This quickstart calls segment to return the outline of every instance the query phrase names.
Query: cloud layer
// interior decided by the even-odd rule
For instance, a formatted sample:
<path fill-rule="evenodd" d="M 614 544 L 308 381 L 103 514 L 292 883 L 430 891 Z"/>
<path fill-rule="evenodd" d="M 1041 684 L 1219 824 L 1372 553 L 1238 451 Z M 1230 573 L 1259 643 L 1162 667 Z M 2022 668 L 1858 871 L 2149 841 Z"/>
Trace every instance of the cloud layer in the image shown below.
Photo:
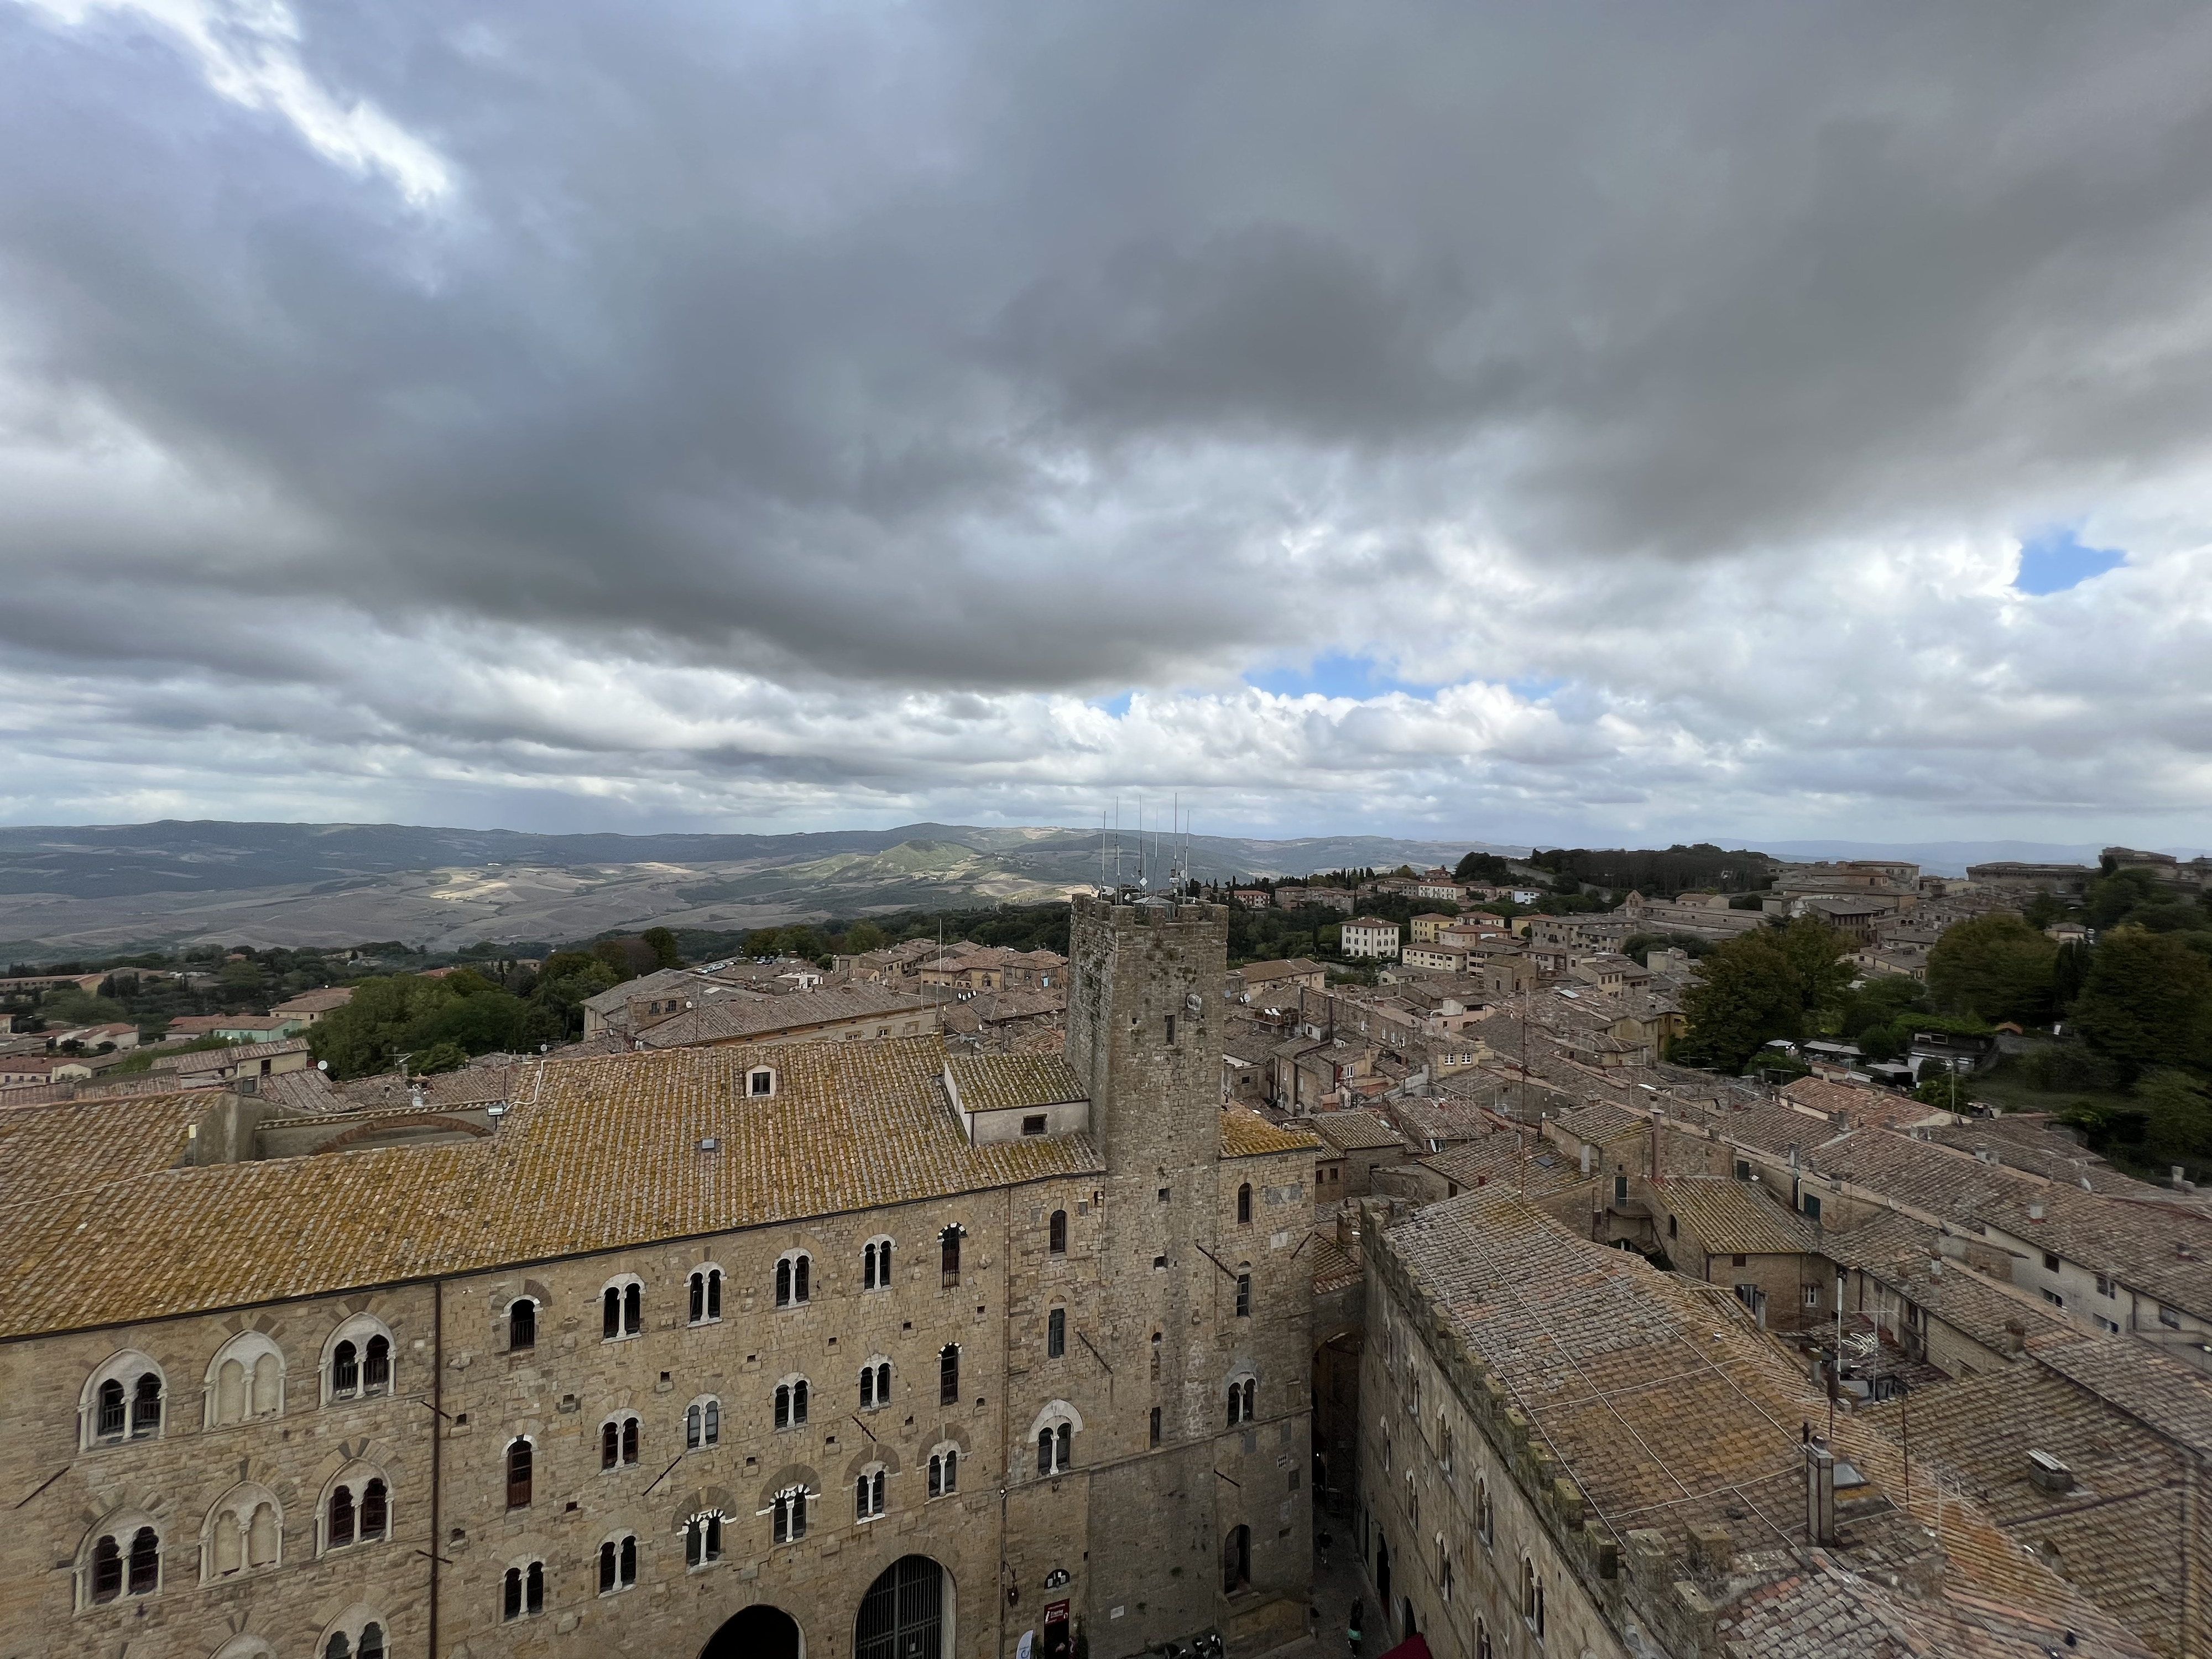
<path fill-rule="evenodd" d="M 1094 7 L 289 9 L 280 0 L 0 0 L 0 818 L 379 817 L 542 828 L 814 825 L 919 817 L 1086 822 L 1116 790 L 1180 791 L 1217 830 L 1393 830 L 1506 840 L 1716 834 L 2201 838 L 2212 769 L 2212 18 L 2198 9 L 1447 9 Z M 2015 589 L 2020 546 L 2059 524 L 2128 562 L 2063 592 Z M 1373 665 L 1358 697 L 1260 691 L 1320 659 Z"/>

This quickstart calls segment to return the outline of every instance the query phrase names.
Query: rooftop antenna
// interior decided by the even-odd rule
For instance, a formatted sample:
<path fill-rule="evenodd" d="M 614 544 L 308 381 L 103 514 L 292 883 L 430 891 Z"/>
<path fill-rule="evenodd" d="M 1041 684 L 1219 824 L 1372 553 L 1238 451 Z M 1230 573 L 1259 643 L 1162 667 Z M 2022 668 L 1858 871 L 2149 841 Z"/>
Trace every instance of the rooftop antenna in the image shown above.
<path fill-rule="evenodd" d="M 1139 866 L 1137 885 L 1141 889 L 1147 889 L 1146 865 L 1142 819 L 1142 804 L 1141 791 L 1137 795 L 1136 847 Z"/>

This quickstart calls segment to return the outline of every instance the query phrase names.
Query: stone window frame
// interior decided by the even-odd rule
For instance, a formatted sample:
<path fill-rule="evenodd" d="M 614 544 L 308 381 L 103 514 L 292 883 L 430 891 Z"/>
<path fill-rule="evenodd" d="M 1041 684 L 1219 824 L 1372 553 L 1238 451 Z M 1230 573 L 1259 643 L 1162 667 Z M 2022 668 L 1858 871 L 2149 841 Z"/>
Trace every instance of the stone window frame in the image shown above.
<path fill-rule="evenodd" d="M 795 1246 L 779 1254 L 774 1265 L 772 1284 L 776 1311 L 787 1311 L 806 1307 L 811 1304 L 815 1278 L 811 1250 L 804 1246 Z"/>
<path fill-rule="evenodd" d="M 501 1485 L 503 1492 L 510 1500 L 514 1484 L 511 1475 L 514 1449 L 518 1443 L 526 1445 L 529 1451 L 529 1494 L 523 1504 L 515 1504 L 509 1501 L 505 1504 L 503 1512 L 512 1514 L 518 1509 L 533 1507 L 539 1459 L 536 1434 L 524 1431 L 512 1434 L 500 1447 Z"/>
<path fill-rule="evenodd" d="M 891 1266 L 896 1255 L 894 1237 L 887 1234 L 878 1234 L 864 1241 L 861 1288 L 865 1293 L 888 1291 L 891 1288 Z"/>
<path fill-rule="evenodd" d="M 526 1554 L 509 1559 L 501 1568 L 500 1624 L 518 1624 L 544 1614 L 546 1598 L 546 1567 L 543 1556 Z M 529 1588 L 534 1572 L 538 1591 L 538 1606 L 530 1606 Z M 515 1589 L 515 1612 L 507 1611 L 510 1580 Z"/>
<path fill-rule="evenodd" d="M 1239 1363 L 1226 1376 L 1227 1427 L 1248 1426 L 1256 1419 L 1256 1369 L 1249 1364 Z"/>
<path fill-rule="evenodd" d="M 542 1315 L 547 1304 L 545 1299 L 534 1292 L 524 1291 L 510 1298 L 500 1310 L 498 1328 L 501 1351 L 509 1353 L 528 1353 L 535 1351 Z M 531 1343 L 517 1346 L 513 1340 L 515 1309 L 526 1304 L 531 1310 L 532 1335 Z"/>
<path fill-rule="evenodd" d="M 684 1455 L 712 1449 L 719 1445 L 721 1407 L 719 1396 L 712 1394 L 701 1394 L 687 1402 L 683 1413 Z"/>
<path fill-rule="evenodd" d="M 321 1405 L 388 1396 L 393 1389 L 391 1369 L 397 1350 L 396 1341 L 387 1322 L 370 1312 L 353 1314 L 333 1328 L 325 1339 L 319 1364 Z M 336 1391 L 335 1367 L 339 1345 L 349 1341 L 356 1346 L 356 1382 L 351 1391 L 342 1395 Z M 383 1384 L 372 1392 L 368 1385 L 368 1350 L 371 1341 L 380 1337 L 386 1342 L 386 1373 Z"/>
<path fill-rule="evenodd" d="M 887 1465 L 878 1458 L 871 1462 L 856 1472 L 854 1525 L 867 1525 L 884 1519 L 887 1513 Z"/>
<path fill-rule="evenodd" d="M 892 1381 L 896 1373 L 893 1363 L 886 1355 L 878 1353 L 871 1356 L 860 1367 L 859 1375 L 860 1409 L 866 1411 L 878 1411 L 888 1408 Z"/>
<path fill-rule="evenodd" d="M 645 1334 L 644 1297 L 645 1281 L 635 1273 L 623 1273 L 611 1276 L 601 1285 L 596 1301 L 602 1315 L 602 1343 L 628 1341 Z M 615 1297 L 616 1331 L 611 1335 L 605 1330 L 606 1300 L 611 1294 Z M 633 1312 L 636 1322 L 632 1324 Z"/>
<path fill-rule="evenodd" d="M 273 1491 L 256 1480 L 240 1480 L 223 1492 L 210 1507 L 200 1533 L 200 1583 L 209 1586 L 283 1565 L 283 1508 Z M 252 1519 L 263 1505 L 269 1507 L 275 1520 L 275 1553 L 270 1559 L 258 1563 L 252 1561 L 250 1534 Z M 216 1542 L 221 1522 L 229 1517 L 239 1537 L 239 1565 L 227 1571 L 218 1571 L 216 1565 L 220 1553 Z"/>
<path fill-rule="evenodd" d="M 1254 1190 L 1250 1182 L 1241 1183 L 1237 1193 L 1237 1224 L 1250 1225 L 1254 1218 Z"/>
<path fill-rule="evenodd" d="M 809 1506 L 818 1503 L 822 1494 L 818 1490 L 809 1488 L 804 1480 L 771 1494 L 769 1505 L 759 1513 L 771 1517 L 771 1542 L 775 1547 L 796 1544 L 804 1539 L 807 1532 Z"/>
<path fill-rule="evenodd" d="M 1036 1414 L 1024 1441 L 1024 1451 L 1036 1445 L 1042 1433 L 1054 1436 L 1050 1467 L 1036 1471 L 1037 1479 L 1058 1478 L 1073 1468 L 1073 1439 L 1085 1427 L 1080 1412 L 1073 1404 L 1060 1398 L 1048 1402 Z"/>
<path fill-rule="evenodd" d="M 380 1610 L 370 1603 L 355 1603 L 322 1629 L 312 1650 L 312 1659 L 325 1659 L 331 1652 L 334 1638 L 344 1644 L 339 1651 L 356 1659 L 367 1659 L 368 1655 L 389 1656 L 392 1651 L 392 1623 Z M 378 1637 L 374 1649 L 364 1649 L 364 1639 L 373 1628 Z"/>
<path fill-rule="evenodd" d="M 636 1532 L 629 1528 L 619 1528 L 605 1534 L 592 1555 L 601 1580 L 596 1593 L 599 1597 L 613 1596 L 635 1588 L 639 1578 L 640 1551 Z M 610 1550 L 613 1551 L 613 1584 L 607 1583 Z M 625 1547 L 627 1546 L 628 1577 L 622 1577 Z"/>
<path fill-rule="evenodd" d="M 702 1571 L 718 1565 L 725 1550 L 728 1517 L 720 1507 L 709 1505 L 686 1516 L 678 1528 L 685 1539 L 685 1565 L 687 1573 Z"/>
<path fill-rule="evenodd" d="M 318 1560 L 337 1551 L 351 1551 L 368 1545 L 389 1542 L 394 1535 L 395 1509 L 392 1494 L 393 1484 L 387 1470 L 370 1459 L 357 1458 L 349 1461 L 326 1480 L 317 1497 L 313 1521 L 313 1555 Z M 344 1544 L 331 1542 L 330 1510 L 332 1499 L 341 1487 L 349 1491 L 356 1515 L 353 1537 Z M 374 1481 L 384 1486 L 385 1516 L 381 1531 L 372 1537 L 363 1533 L 360 1518 L 368 1486 Z M 536 1449 L 533 1443 L 532 1462 L 533 1486 L 536 1470 Z M 502 1453 L 501 1479 L 504 1483 L 506 1468 Z"/>
<path fill-rule="evenodd" d="M 810 1381 L 804 1374 L 793 1371 L 778 1379 L 771 1390 L 772 1425 L 775 1432 L 783 1432 L 807 1426 L 810 1419 L 812 1389 Z M 782 1420 L 775 1420 L 779 1414 Z"/>
<path fill-rule="evenodd" d="M 206 1369 L 204 1389 L 204 1430 L 232 1426 L 283 1414 L 289 1367 L 282 1347 L 264 1332 L 251 1329 L 235 1334 L 216 1350 Z M 240 1363 L 243 1374 L 241 1384 L 246 1409 L 236 1419 L 226 1419 L 220 1415 L 220 1381 L 222 1366 L 232 1362 Z M 252 1407 L 259 1360 L 273 1357 L 276 1364 L 276 1404 L 267 1412 L 256 1412 Z"/>
<path fill-rule="evenodd" d="M 1546 1587 L 1533 1555 L 1524 1550 L 1521 1558 L 1521 1587 L 1520 1605 L 1522 1620 L 1540 1644 L 1545 1639 L 1547 1619 Z"/>
<path fill-rule="evenodd" d="M 76 1553 L 73 1573 L 76 1609 L 79 1613 L 161 1594 L 168 1569 L 168 1549 L 164 1524 L 148 1510 L 124 1507 L 112 1511 L 87 1530 Z M 148 1589 L 132 1590 L 130 1583 L 129 1560 L 139 1532 L 151 1528 L 155 1539 L 155 1579 Z M 94 1597 L 94 1565 L 102 1540 L 113 1540 L 120 1564 L 118 1589 L 112 1595 L 97 1600 Z"/>
<path fill-rule="evenodd" d="M 933 1446 L 927 1456 L 928 1487 L 927 1501 L 933 1501 L 939 1498 L 957 1496 L 957 1467 L 966 1453 L 957 1442 L 945 1439 Z M 945 1478 L 949 1470 L 950 1480 Z"/>
<path fill-rule="evenodd" d="M 600 1460 L 599 1473 L 603 1474 L 619 1474 L 623 1469 L 638 1468 L 641 1461 L 642 1422 L 641 1413 L 625 1407 L 610 1413 L 602 1419 L 598 1429 L 597 1442 Z M 607 1431 L 611 1427 L 616 1432 L 616 1461 L 611 1464 L 605 1461 L 605 1443 Z M 624 1454 L 632 1445 L 638 1449 L 638 1456 L 629 1456 Z M 632 1427 L 635 1431 L 634 1437 L 624 1432 Z"/>
<path fill-rule="evenodd" d="M 1454 1571 L 1449 1547 L 1443 1531 L 1437 1531 L 1434 1535 L 1436 1576 L 1440 1598 L 1448 1606 L 1453 1599 Z"/>
<path fill-rule="evenodd" d="M 1048 1255 L 1065 1255 L 1068 1253 L 1068 1214 L 1063 1206 L 1051 1212 L 1048 1218 Z"/>
<path fill-rule="evenodd" d="M 89 1373 L 80 1392 L 79 1450 L 88 1450 L 164 1437 L 169 1416 L 167 1382 L 164 1367 L 141 1349 L 122 1349 Z M 121 1387 L 123 1421 L 120 1431 L 106 1435 L 99 1431 L 100 1395 L 103 1385 L 112 1382 Z M 137 1432 L 138 1386 L 147 1374 L 155 1377 L 158 1386 L 159 1415 L 151 1431 Z"/>
<path fill-rule="evenodd" d="M 686 1327 L 695 1328 L 722 1322 L 720 1306 L 728 1287 L 730 1275 L 719 1263 L 711 1261 L 696 1264 L 686 1273 Z M 691 1316 L 690 1308 L 695 1298 L 701 1310 L 696 1317 Z"/>

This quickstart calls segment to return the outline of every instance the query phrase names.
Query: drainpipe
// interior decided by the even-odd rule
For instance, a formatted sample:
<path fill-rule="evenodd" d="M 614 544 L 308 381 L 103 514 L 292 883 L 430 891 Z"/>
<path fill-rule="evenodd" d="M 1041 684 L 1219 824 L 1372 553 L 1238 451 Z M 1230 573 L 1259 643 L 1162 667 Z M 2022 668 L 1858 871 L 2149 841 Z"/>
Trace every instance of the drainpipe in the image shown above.
<path fill-rule="evenodd" d="M 434 1301 L 432 1420 L 431 1516 L 428 1614 L 428 1652 L 434 1659 L 439 1651 L 439 1605 L 441 1518 L 441 1449 L 446 1419 L 442 1407 L 442 1279 L 433 1280 Z"/>

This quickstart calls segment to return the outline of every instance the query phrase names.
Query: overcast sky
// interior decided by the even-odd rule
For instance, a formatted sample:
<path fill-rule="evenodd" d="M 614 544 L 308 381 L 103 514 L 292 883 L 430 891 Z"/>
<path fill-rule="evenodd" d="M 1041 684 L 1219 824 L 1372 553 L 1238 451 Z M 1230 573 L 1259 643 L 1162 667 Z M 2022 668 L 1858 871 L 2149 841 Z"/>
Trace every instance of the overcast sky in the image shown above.
<path fill-rule="evenodd" d="M 0 0 L 0 821 L 362 818 L 532 829 L 813 828 L 910 821 L 1094 823 L 1103 801 L 1179 791 L 1204 831 L 1368 830 L 1506 841 L 1978 836 L 2212 844 L 2212 10 L 2201 4 L 1692 5 L 929 4 Z"/>

